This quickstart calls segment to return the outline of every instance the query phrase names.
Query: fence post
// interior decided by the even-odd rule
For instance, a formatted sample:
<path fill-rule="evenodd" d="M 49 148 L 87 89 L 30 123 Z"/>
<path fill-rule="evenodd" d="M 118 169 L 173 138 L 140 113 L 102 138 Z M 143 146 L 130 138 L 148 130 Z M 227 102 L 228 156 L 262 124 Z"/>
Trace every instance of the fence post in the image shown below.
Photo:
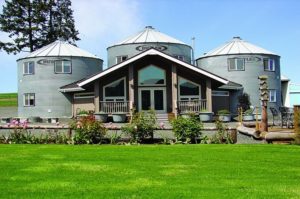
<path fill-rule="evenodd" d="M 300 144 L 300 105 L 294 105 L 294 132 L 296 135 L 295 140 L 297 144 Z"/>

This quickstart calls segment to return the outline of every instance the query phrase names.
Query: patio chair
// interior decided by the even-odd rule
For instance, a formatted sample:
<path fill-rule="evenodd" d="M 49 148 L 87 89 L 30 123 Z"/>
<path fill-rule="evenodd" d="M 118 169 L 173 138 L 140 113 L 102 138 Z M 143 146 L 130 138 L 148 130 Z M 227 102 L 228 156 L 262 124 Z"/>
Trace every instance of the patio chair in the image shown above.
<path fill-rule="evenodd" d="M 280 107 L 279 109 L 281 113 L 281 127 L 286 126 L 288 128 L 292 127 L 293 125 L 293 109 L 288 107 Z"/>
<path fill-rule="evenodd" d="M 270 107 L 270 110 L 272 114 L 273 120 L 272 127 L 275 126 L 275 118 L 276 116 L 278 120 L 279 118 L 279 114 L 278 110 L 274 107 Z M 281 123 L 282 125 L 282 122 Z"/>

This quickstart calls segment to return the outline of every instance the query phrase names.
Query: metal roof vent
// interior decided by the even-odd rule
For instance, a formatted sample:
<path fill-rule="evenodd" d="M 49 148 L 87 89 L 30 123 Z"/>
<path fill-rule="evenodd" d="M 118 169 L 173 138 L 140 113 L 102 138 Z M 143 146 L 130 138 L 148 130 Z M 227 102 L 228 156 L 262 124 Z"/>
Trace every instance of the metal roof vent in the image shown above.
<path fill-rule="evenodd" d="M 144 28 L 149 29 L 155 29 L 151 26 L 147 26 Z"/>
<path fill-rule="evenodd" d="M 241 37 L 237 36 L 233 37 L 234 40 L 242 40 Z"/>

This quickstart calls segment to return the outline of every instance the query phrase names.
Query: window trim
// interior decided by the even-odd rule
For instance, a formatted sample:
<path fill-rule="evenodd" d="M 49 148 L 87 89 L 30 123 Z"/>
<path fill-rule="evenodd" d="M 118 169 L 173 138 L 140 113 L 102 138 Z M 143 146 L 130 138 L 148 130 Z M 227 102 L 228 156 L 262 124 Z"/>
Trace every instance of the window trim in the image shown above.
<path fill-rule="evenodd" d="M 179 55 L 175 54 L 174 56 L 173 54 L 173 57 L 179 60 L 184 61 L 185 61 L 185 56 L 183 55 Z M 182 57 L 182 59 L 181 59 L 178 57 Z"/>
<path fill-rule="evenodd" d="M 139 69 L 137 73 L 138 73 L 138 86 L 141 87 L 153 87 L 151 86 L 157 87 L 161 87 L 166 86 L 167 77 L 166 76 L 166 70 L 157 66 L 153 64 L 149 64 L 151 65 L 147 65 L 147 66 L 140 69 Z M 151 66 L 155 67 L 163 71 L 164 73 L 164 84 L 151 84 L 143 85 L 145 84 L 140 84 L 140 71 L 141 71 L 149 67 L 151 67 Z"/>
<path fill-rule="evenodd" d="M 57 74 L 72 74 L 72 61 L 70 60 L 55 60 L 54 63 L 54 73 Z M 66 72 L 64 71 L 64 67 L 63 63 L 66 62 L 70 62 L 70 72 Z M 56 69 L 56 63 L 58 62 L 62 62 L 62 72 L 57 72 Z"/>
<path fill-rule="evenodd" d="M 197 98 L 199 100 L 203 99 L 201 97 L 201 85 L 196 83 L 192 81 L 187 79 L 180 76 L 178 76 L 178 99 L 182 101 L 187 101 L 185 100 L 181 100 L 181 98 L 188 98 L 188 101 L 192 101 L 192 98 Z M 180 79 L 186 80 L 187 81 L 199 87 L 199 95 L 181 95 L 180 92 Z"/>
<path fill-rule="evenodd" d="M 35 73 L 35 66 L 34 61 L 26 61 L 28 62 L 24 62 L 23 65 L 23 75 L 34 75 Z M 33 63 L 33 72 L 31 73 L 27 72 L 29 73 L 25 73 L 25 67 L 27 67 L 28 72 L 29 70 L 29 63 Z"/>
<path fill-rule="evenodd" d="M 275 89 L 269 89 L 269 102 L 272 103 L 276 103 L 277 101 L 277 90 Z M 274 100 L 271 101 L 271 91 L 275 92 L 274 93 Z"/>
<path fill-rule="evenodd" d="M 222 90 L 212 90 L 212 96 L 225 96 L 228 97 L 230 94 L 229 94 L 229 91 L 222 91 Z M 217 94 L 213 92 L 221 92 L 221 93 L 224 93 L 224 94 Z M 226 93 L 226 94 L 225 94 Z"/>
<path fill-rule="evenodd" d="M 228 58 L 227 62 L 228 66 L 228 71 L 245 71 L 245 58 L 232 58 Z M 239 70 L 237 67 L 237 60 L 238 60 L 241 59 L 243 60 L 243 69 Z M 235 69 L 231 69 L 230 66 L 230 60 L 233 59 L 235 62 L 234 61 L 235 65 Z"/>
<path fill-rule="evenodd" d="M 127 60 L 128 59 L 128 55 L 118 55 L 120 56 L 116 56 L 116 64 L 118 64 L 123 62 Z M 121 57 L 121 61 L 119 62 L 118 63 L 118 58 L 120 58 Z M 127 58 L 124 60 L 122 58 L 125 57 Z"/>
<path fill-rule="evenodd" d="M 36 100 L 35 93 L 24 93 L 23 96 L 23 106 L 26 107 L 34 107 L 36 104 Z M 30 105 L 30 97 L 29 100 L 29 105 L 26 105 L 26 95 L 33 95 L 34 101 L 33 100 L 33 105 Z"/>
<path fill-rule="evenodd" d="M 112 100 L 115 102 L 117 102 L 117 100 L 123 100 L 125 102 L 127 98 L 126 80 L 126 77 L 121 77 L 123 78 L 120 78 L 110 83 L 103 86 L 103 101 Z M 105 92 L 105 88 L 113 84 L 118 81 L 119 81 L 122 80 L 124 81 L 124 96 L 117 96 L 111 97 L 107 97 Z"/>
<path fill-rule="evenodd" d="M 273 72 L 275 72 L 276 69 L 274 68 L 276 68 L 275 59 L 271 58 L 263 58 L 263 65 L 264 71 Z M 271 59 L 273 62 L 273 70 L 270 69 L 270 63 Z M 268 60 L 268 64 L 267 69 L 265 67 L 265 60 Z"/>

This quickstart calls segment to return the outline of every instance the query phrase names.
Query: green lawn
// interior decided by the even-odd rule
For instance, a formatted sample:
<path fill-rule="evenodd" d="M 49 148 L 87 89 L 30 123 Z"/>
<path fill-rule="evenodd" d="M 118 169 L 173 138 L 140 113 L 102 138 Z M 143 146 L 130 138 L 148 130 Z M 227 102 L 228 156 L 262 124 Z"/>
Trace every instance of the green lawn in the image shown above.
<path fill-rule="evenodd" d="M 135 146 L 113 146 L 109 145 L 93 146 L 50 145 L 0 145 L 0 198 L 141 198 L 255 198 L 300 198 L 300 147 L 287 145 L 181 145 L 167 146 L 163 145 Z"/>
<path fill-rule="evenodd" d="M 17 93 L 0 93 L 0 107 L 10 107 L 17 106 Z"/>

